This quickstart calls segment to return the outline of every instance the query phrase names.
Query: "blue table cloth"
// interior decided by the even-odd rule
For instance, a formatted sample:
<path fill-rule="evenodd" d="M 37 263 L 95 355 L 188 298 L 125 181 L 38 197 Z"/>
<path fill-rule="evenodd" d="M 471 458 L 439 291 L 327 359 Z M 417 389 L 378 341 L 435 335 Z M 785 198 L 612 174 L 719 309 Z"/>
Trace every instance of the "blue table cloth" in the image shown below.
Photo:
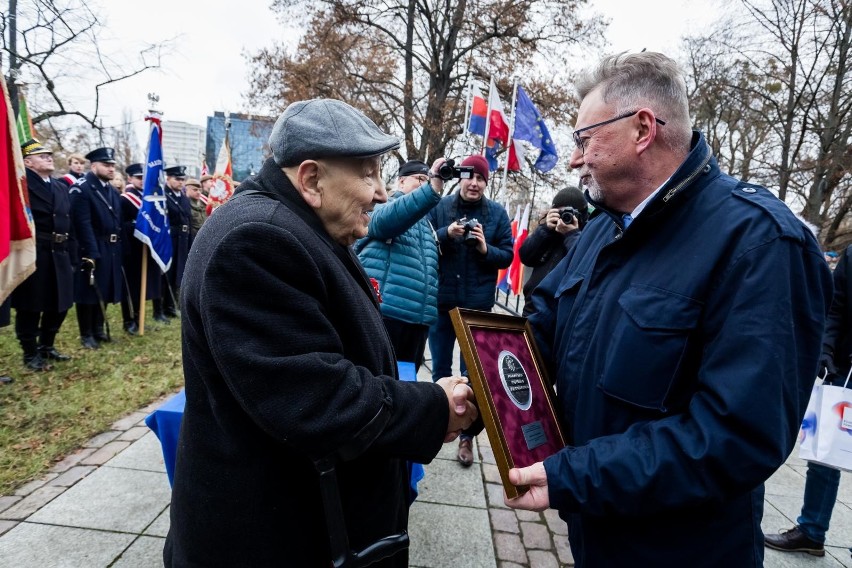
<path fill-rule="evenodd" d="M 165 467 L 170 485 L 173 483 L 177 446 L 181 422 L 186 401 L 185 392 L 181 391 L 166 401 L 145 419 L 146 425 L 153 431 L 160 441 L 163 453 Z M 411 489 L 410 502 L 414 501 L 418 495 L 417 484 L 425 475 L 425 470 L 421 464 L 409 462 L 410 483 Z M 414 363 L 406 362 L 398 362 L 398 369 L 401 380 L 416 381 L 416 375 Z"/>

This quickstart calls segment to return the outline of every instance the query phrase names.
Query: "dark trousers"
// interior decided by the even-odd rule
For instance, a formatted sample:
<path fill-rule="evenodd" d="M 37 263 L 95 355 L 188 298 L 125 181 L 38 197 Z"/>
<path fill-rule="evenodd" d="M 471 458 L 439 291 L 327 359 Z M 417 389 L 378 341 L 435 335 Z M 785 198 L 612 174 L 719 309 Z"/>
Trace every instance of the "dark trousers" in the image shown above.
<path fill-rule="evenodd" d="M 442 377 L 452 376 L 451 369 L 456 336 L 448 311 L 443 311 L 439 309 L 437 321 L 430 327 L 428 337 L 430 350 L 432 358 L 432 378 L 434 383 Z M 460 362 L 460 373 L 465 374 L 467 369 L 463 357 Z"/>
<path fill-rule="evenodd" d="M 415 364 L 416 373 L 423 363 L 426 342 L 428 337 L 429 327 L 421 324 L 414 324 L 391 318 L 383 317 L 384 322 L 398 361 L 411 362 Z"/>
<path fill-rule="evenodd" d="M 15 328 L 17 337 L 21 345 L 25 355 L 35 355 L 38 346 L 53 347 L 56 336 L 67 314 L 67 311 L 57 312 L 35 312 L 23 310 L 16 310 Z"/>
<path fill-rule="evenodd" d="M 122 296 L 121 302 L 121 306 L 123 323 L 126 325 L 132 322 L 138 323 L 139 319 L 138 300 L 129 299 L 126 294 Z"/>
<path fill-rule="evenodd" d="M 162 294 L 161 309 L 160 313 L 165 313 L 165 315 L 174 316 L 179 309 L 179 290 L 177 287 L 177 276 L 176 269 L 173 265 L 168 272 L 162 276 Z M 155 312 L 157 312 L 157 307 L 155 304 Z"/>
<path fill-rule="evenodd" d="M 78 303 L 76 306 L 77 310 L 77 317 L 78 325 L 81 337 L 90 337 L 99 336 L 104 334 L 104 315 L 101 310 L 101 307 L 97 304 L 82 304 Z"/>

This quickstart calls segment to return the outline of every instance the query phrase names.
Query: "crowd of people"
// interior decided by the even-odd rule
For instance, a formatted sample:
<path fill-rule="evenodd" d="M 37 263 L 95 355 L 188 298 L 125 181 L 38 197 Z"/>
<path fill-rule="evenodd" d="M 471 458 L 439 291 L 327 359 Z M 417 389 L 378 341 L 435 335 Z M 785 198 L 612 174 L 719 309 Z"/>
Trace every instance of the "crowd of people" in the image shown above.
<path fill-rule="evenodd" d="M 482 155 L 467 156 L 456 169 L 442 157 L 429 165 L 413 157 L 401 166 L 390 193 L 381 177 L 382 158 L 401 144 L 350 104 L 328 98 L 291 103 L 276 122 L 268 142 L 272 155 L 217 213 L 204 221 L 199 204 L 206 180 L 188 180 L 181 165 L 166 169 L 166 192 L 175 260 L 171 271 L 148 287 L 161 318 L 175 317 L 180 289 L 186 406 L 178 447 L 165 566 L 297 565 L 322 567 L 346 558 L 387 567 L 407 565 L 408 462 L 430 463 L 443 444 L 458 439 L 457 460 L 465 468 L 473 463 L 471 436 L 483 428 L 463 364 L 456 376 L 450 369 L 455 338 L 448 313 L 453 307 L 492 310 L 498 270 L 509 266 L 514 252 L 506 209 L 485 195 L 490 171 Z M 660 53 L 610 55 L 576 79 L 579 104 L 570 162 L 586 192 L 570 187 L 560 191 L 521 250 L 525 262 L 536 268 L 525 290 L 527 319 L 557 394 L 556 409 L 568 445 L 542 462 L 507 472 L 512 484 L 530 489 L 505 503 L 509 508 L 539 511 L 553 507 L 565 521 L 576 566 L 763 566 L 764 546 L 821 554 L 839 474 L 811 465 L 802 516 L 796 528 L 780 535 L 761 535 L 765 482 L 791 454 L 818 368 L 831 377 L 844 376 L 849 367 L 846 255 L 832 277 L 814 233 L 768 190 L 722 173 L 703 134 L 692 129 L 685 80 L 675 61 Z M 103 328 L 104 304 L 123 299 L 121 265 L 132 253 L 127 236 L 140 191 L 135 180 L 121 196 L 110 186 L 115 160 L 109 147 L 89 152 L 90 171 L 67 188 L 53 178 L 51 155 L 35 141 L 25 151 L 39 236 L 39 267 L 32 283 L 52 292 L 32 303 L 32 286 L 12 296 L 25 363 L 37 370 L 62 357 L 52 340 L 73 300 L 84 347 L 110 339 Z M 432 382 L 399 381 L 398 360 L 423 365 L 426 341 L 432 354 Z M 135 296 L 132 289 L 125 303 L 125 331 L 134 333 Z M 459 177 L 458 191 L 444 195 L 446 182 Z M 60 272 L 74 286 L 56 284 Z"/>
<path fill-rule="evenodd" d="M 171 266 L 164 275 L 150 258 L 150 253 L 134 235 L 137 214 L 142 204 L 143 163 L 132 163 L 124 169 L 128 184 L 116 170 L 115 151 L 107 147 L 96 148 L 85 155 L 71 153 L 67 160 L 68 172 L 57 178 L 52 152 L 39 141 L 32 138 L 21 146 L 31 209 L 36 232 L 36 271 L 11 292 L 7 307 L 15 310 L 15 332 L 23 353 L 23 365 L 29 371 L 47 371 L 57 362 L 69 361 L 70 356 L 56 349 L 55 339 L 70 308 L 75 305 L 81 345 L 86 349 L 98 349 L 102 343 L 112 341 L 106 318 L 109 304 L 121 303 L 123 330 L 130 335 L 138 335 L 143 254 L 149 255 L 145 299 L 152 300 L 154 321 L 165 325 L 178 316 L 177 306 L 184 268 L 191 241 L 207 218 L 207 200 L 200 181 L 187 178 L 185 165 L 165 168 L 166 206 L 173 253 Z"/>

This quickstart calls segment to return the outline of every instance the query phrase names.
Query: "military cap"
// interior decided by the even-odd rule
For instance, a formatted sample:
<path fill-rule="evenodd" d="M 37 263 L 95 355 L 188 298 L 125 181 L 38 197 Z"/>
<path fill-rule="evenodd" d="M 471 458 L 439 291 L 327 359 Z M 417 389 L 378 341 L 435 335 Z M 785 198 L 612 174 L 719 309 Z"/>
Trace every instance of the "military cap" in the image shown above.
<path fill-rule="evenodd" d="M 143 164 L 139 163 L 133 163 L 126 167 L 125 170 L 126 175 L 133 177 L 138 176 L 143 176 L 144 172 Z"/>
<path fill-rule="evenodd" d="M 200 181 L 202 183 L 209 180 L 213 179 L 213 176 L 209 174 L 206 174 L 201 176 Z"/>
<path fill-rule="evenodd" d="M 189 178 L 185 183 L 186 186 L 192 186 L 200 189 L 201 188 L 201 184 L 200 183 L 197 179 L 193 178 Z"/>
<path fill-rule="evenodd" d="M 46 148 L 36 139 L 30 139 L 21 145 L 21 150 L 24 158 L 26 157 L 38 154 L 52 154 L 52 152 Z"/>
<path fill-rule="evenodd" d="M 170 167 L 164 169 L 164 173 L 168 176 L 179 178 L 186 178 L 186 166 L 179 165 Z"/>
<path fill-rule="evenodd" d="M 113 148 L 103 147 L 91 151 L 84 157 L 91 162 L 100 162 L 109 164 L 113 164 L 116 162 L 115 157 L 115 152 Z"/>
<path fill-rule="evenodd" d="M 420 160 L 410 160 L 404 164 L 399 170 L 398 177 L 402 177 L 416 175 L 428 175 L 430 171 L 429 166 Z"/>
<path fill-rule="evenodd" d="M 382 131 L 364 114 L 342 101 L 331 99 L 314 99 L 290 104 L 276 122 L 269 139 L 269 144 L 275 163 L 281 167 L 295 166 L 308 159 L 334 158 L 365 158 L 377 156 L 399 147 L 399 139 Z"/>

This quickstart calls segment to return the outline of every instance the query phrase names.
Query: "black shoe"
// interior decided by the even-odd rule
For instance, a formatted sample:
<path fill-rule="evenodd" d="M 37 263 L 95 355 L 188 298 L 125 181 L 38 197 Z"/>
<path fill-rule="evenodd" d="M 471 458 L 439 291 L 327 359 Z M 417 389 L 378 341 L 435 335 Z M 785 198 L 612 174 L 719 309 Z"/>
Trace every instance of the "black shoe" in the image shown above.
<path fill-rule="evenodd" d="M 132 321 L 131 321 L 124 324 L 124 329 L 128 334 L 133 335 L 137 335 L 138 333 L 138 327 L 136 323 Z"/>
<path fill-rule="evenodd" d="M 160 323 L 166 324 L 170 324 L 171 322 L 170 321 L 164 314 L 160 313 L 161 314 L 155 314 L 153 317 L 154 320 Z"/>
<path fill-rule="evenodd" d="M 177 318 L 179 317 L 179 313 L 174 309 L 168 309 L 164 310 L 164 315 L 169 318 Z"/>
<path fill-rule="evenodd" d="M 24 356 L 24 365 L 27 369 L 40 372 L 45 371 L 51 370 L 52 366 L 42 358 L 40 354 L 37 353 L 36 355 Z"/>
<path fill-rule="evenodd" d="M 5 384 L 10 384 L 14 382 L 13 378 L 9 376 L 0 376 L 0 385 Z"/>
<path fill-rule="evenodd" d="M 784 531 L 779 534 L 765 535 L 765 545 L 770 548 L 781 551 L 792 552 L 794 551 L 805 552 L 811 555 L 820 557 L 825 556 L 824 545 L 809 538 L 801 532 L 798 526 L 789 530 Z"/>
<path fill-rule="evenodd" d="M 71 357 L 67 355 L 61 353 L 56 350 L 54 346 L 39 346 L 39 352 L 43 359 L 47 360 L 62 361 L 67 361 L 71 359 Z"/>
<path fill-rule="evenodd" d="M 107 336 L 104 332 L 96 332 L 94 336 L 95 340 L 99 342 L 100 343 L 104 343 L 111 342 L 111 338 Z"/>
<path fill-rule="evenodd" d="M 84 349 L 99 349 L 100 346 L 98 342 L 94 337 L 90 336 L 81 336 L 81 343 Z"/>

